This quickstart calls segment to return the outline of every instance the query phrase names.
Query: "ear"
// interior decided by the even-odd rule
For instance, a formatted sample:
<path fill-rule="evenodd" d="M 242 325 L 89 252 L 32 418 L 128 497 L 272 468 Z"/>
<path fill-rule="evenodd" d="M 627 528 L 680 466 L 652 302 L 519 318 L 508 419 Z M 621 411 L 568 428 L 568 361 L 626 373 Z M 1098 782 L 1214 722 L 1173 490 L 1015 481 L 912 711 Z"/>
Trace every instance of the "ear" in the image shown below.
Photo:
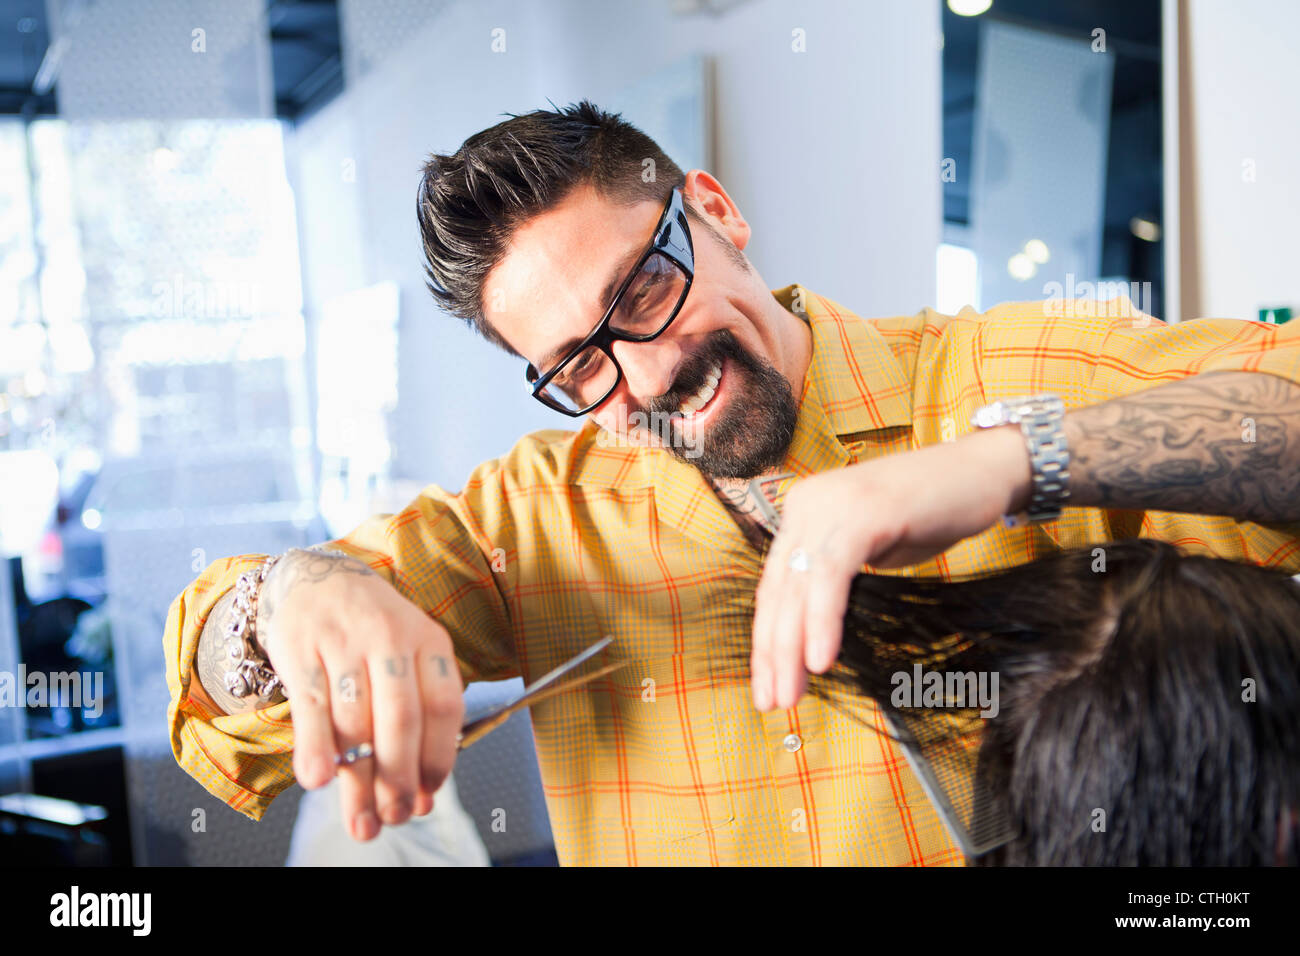
<path fill-rule="evenodd" d="M 747 246 L 751 233 L 750 228 L 737 206 L 721 184 L 705 170 L 693 169 L 687 173 L 682 194 L 694 207 L 696 212 L 702 216 L 720 233 L 728 238 L 741 251 Z"/>

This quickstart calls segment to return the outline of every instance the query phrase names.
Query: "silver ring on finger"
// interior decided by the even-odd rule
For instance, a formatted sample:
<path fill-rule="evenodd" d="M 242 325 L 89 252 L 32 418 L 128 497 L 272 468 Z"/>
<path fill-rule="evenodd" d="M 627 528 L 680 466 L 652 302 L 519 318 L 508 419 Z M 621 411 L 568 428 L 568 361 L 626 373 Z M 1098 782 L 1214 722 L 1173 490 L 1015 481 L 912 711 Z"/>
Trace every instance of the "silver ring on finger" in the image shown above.
<path fill-rule="evenodd" d="M 808 572 L 811 561 L 808 554 L 803 548 L 795 548 L 790 554 L 788 561 L 788 566 L 791 571 L 798 573 Z"/>
<path fill-rule="evenodd" d="M 374 751 L 372 744 L 368 742 L 364 742 L 356 746 L 350 748 L 335 756 L 335 761 L 336 765 L 350 765 L 366 758 L 373 757 Z"/>

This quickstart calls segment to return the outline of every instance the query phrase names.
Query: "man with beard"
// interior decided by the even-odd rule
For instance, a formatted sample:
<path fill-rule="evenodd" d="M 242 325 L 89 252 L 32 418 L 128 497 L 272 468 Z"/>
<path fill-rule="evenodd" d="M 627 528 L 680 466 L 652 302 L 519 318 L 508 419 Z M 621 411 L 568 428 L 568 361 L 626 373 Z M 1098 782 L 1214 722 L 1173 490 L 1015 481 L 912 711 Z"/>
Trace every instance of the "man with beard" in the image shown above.
<path fill-rule="evenodd" d="M 1123 302 L 1016 303 L 988 310 L 867 320 L 797 284 L 772 291 L 745 258 L 751 228 L 721 184 L 701 169 L 684 173 L 635 127 L 588 104 L 512 117 L 427 163 L 416 200 L 430 287 L 439 305 L 521 360 L 534 397 L 583 426 L 528 435 L 503 457 L 479 466 L 458 494 L 430 485 L 401 514 L 377 516 L 323 550 L 293 550 L 270 565 L 252 611 L 231 593 L 241 573 L 260 570 L 265 554 L 214 561 L 175 601 L 165 630 L 176 759 L 209 790 L 255 820 L 294 779 L 313 789 L 338 776 L 344 815 L 358 840 L 428 811 L 456 756 L 465 682 L 542 675 L 606 635 L 624 668 L 532 708 L 538 757 L 561 864 L 937 864 L 963 859 L 898 750 L 850 714 L 803 695 L 808 672 L 823 673 L 836 658 L 849 585 L 863 567 L 954 578 L 1023 563 L 1044 550 L 1145 534 L 1226 557 L 1299 569 L 1300 329 L 1209 318 L 1167 327 Z M 250 617 L 249 658 L 265 658 L 292 700 L 268 682 L 266 698 L 228 692 L 222 633 Z M 779 535 L 770 541 L 750 479 L 787 472 L 801 477 L 783 494 Z M 740 681 L 718 671 L 719 650 L 738 635 L 752 638 L 751 677 Z"/>

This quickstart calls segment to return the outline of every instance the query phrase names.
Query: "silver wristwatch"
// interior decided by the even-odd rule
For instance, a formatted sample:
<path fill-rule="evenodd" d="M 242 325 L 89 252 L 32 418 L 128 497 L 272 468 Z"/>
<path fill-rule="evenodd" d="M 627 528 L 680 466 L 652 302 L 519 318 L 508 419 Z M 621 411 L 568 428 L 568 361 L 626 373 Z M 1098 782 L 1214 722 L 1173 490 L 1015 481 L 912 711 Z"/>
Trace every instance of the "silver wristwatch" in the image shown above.
<path fill-rule="evenodd" d="M 972 418 L 972 425 L 979 428 L 989 428 L 1009 424 L 1019 424 L 1026 441 L 1032 465 L 1032 485 L 1030 501 L 1026 509 L 1018 514 L 1004 516 L 1004 524 L 1012 528 L 1026 523 L 1055 520 L 1060 516 L 1062 504 L 1069 498 L 1069 453 L 1063 426 L 1065 410 L 1063 402 L 1057 395 L 1043 394 L 999 400 L 977 409 Z"/>

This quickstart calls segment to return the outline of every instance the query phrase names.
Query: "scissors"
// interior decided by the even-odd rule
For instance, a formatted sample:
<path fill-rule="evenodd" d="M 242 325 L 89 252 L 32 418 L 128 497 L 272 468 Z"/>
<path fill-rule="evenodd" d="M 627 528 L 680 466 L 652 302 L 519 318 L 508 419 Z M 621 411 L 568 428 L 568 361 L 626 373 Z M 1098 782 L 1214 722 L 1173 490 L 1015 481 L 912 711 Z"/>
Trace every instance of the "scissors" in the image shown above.
<path fill-rule="evenodd" d="M 781 518 L 776 500 L 782 493 L 774 490 L 770 494 L 767 487 L 800 477 L 794 473 L 787 472 L 771 476 L 756 478 L 750 481 L 748 486 L 751 493 L 751 499 L 755 505 L 759 522 L 769 534 L 775 535 L 779 527 Z"/>
<path fill-rule="evenodd" d="M 517 711 L 555 695 L 577 688 L 597 678 L 626 666 L 631 661 L 625 660 L 605 665 L 591 672 L 558 684 L 559 679 L 602 651 L 612 643 L 613 637 L 605 637 L 577 655 L 536 680 L 512 700 L 463 725 L 457 739 L 457 751 L 465 749 L 502 724 Z M 350 765 L 374 755 L 373 744 L 363 743 L 335 756 L 335 765 Z"/>
<path fill-rule="evenodd" d="M 458 737 L 458 750 L 463 750 L 502 724 L 517 711 L 555 695 L 577 688 L 597 678 L 626 666 L 630 662 L 625 660 L 605 665 L 586 674 L 558 683 L 559 679 L 599 653 L 612 643 L 613 637 L 605 637 L 577 655 L 531 683 L 514 699 L 465 724 Z"/>

